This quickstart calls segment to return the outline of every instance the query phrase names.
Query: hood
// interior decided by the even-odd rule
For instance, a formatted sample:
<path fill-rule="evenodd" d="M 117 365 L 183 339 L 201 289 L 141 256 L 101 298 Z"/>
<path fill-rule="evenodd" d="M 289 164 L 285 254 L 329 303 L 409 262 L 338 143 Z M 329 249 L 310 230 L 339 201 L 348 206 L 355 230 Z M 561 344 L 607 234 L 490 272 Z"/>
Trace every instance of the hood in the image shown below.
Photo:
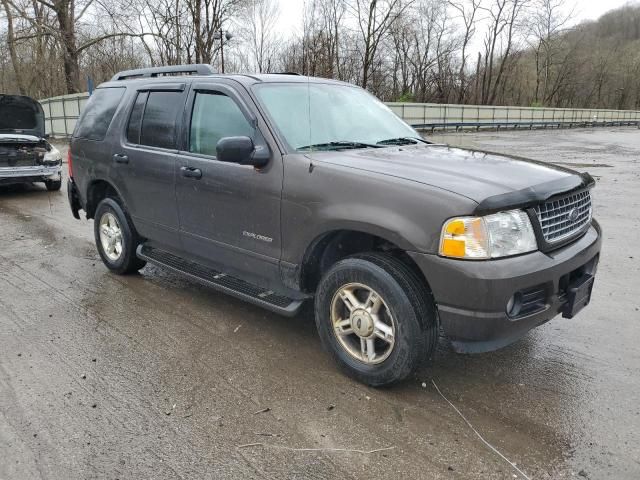
<path fill-rule="evenodd" d="M 0 97 L 0 134 L 14 134 L 35 136 L 42 139 L 45 135 L 45 121 L 43 109 L 39 102 L 27 96 L 13 95 L 6 95 L 2 94 Z"/>
<path fill-rule="evenodd" d="M 485 213 L 510 206 L 516 208 L 545 200 L 553 195 L 573 189 L 592 181 L 591 177 L 568 169 L 518 157 L 512 157 L 501 154 L 455 148 L 444 145 L 417 145 L 363 150 L 348 150 L 336 152 L 312 153 L 310 157 L 318 161 L 391 176 L 425 184 L 466 196 L 479 204 L 477 211 Z"/>

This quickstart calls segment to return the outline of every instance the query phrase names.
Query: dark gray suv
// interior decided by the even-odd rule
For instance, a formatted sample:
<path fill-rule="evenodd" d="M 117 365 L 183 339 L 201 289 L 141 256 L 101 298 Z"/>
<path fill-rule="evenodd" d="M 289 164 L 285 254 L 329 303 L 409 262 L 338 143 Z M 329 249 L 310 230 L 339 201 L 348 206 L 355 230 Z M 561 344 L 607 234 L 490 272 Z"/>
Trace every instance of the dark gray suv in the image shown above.
<path fill-rule="evenodd" d="M 441 327 L 458 352 L 482 352 L 505 346 L 559 314 L 570 318 L 589 302 L 601 244 L 600 228 L 593 218 L 590 191 L 595 181 L 587 174 L 496 154 L 452 148 L 428 142 L 364 89 L 336 81 L 290 75 L 219 75 L 203 64 L 124 71 L 95 90 L 78 123 L 70 147 L 69 201 L 77 219 L 81 208 L 93 219 L 97 248 L 106 266 L 119 275 L 137 271 L 149 261 L 286 316 L 296 314 L 306 300 L 314 299 L 316 323 L 322 343 L 346 372 L 369 385 L 385 385 L 404 378 L 433 353 Z"/>

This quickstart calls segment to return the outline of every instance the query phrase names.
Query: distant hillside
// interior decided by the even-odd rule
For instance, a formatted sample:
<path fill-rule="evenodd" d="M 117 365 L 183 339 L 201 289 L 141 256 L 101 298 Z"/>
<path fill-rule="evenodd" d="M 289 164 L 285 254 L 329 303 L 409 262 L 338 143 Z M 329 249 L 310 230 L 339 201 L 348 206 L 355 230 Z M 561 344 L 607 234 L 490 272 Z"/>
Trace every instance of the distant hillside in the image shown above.
<path fill-rule="evenodd" d="M 633 4 L 609 12 L 596 21 L 582 23 L 556 36 L 544 48 L 536 50 L 537 45 L 522 52 L 517 61 L 518 80 L 514 81 L 510 94 L 513 102 L 547 106 L 631 109 L 640 109 L 640 5 Z"/>
<path fill-rule="evenodd" d="M 610 39 L 622 41 L 629 41 L 640 40 L 640 5 L 632 4 L 609 12 L 601 17 L 598 21 L 582 24 L 579 29 L 592 33 L 595 37 L 603 39 Z"/>

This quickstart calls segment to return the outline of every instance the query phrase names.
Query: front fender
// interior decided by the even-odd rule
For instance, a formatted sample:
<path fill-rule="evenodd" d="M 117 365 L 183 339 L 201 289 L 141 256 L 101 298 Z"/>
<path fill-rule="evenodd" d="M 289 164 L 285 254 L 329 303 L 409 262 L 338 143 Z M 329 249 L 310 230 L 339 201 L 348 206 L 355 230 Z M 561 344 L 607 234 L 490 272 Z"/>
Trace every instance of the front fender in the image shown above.
<path fill-rule="evenodd" d="M 327 233 L 339 231 L 351 231 L 374 235 L 394 244 L 405 251 L 415 251 L 420 247 L 415 243 L 426 234 L 423 226 L 389 209 L 376 209 L 370 205 L 356 204 L 349 205 L 332 205 L 318 212 L 318 221 L 311 230 L 315 239 Z"/>
<path fill-rule="evenodd" d="M 350 230 L 376 235 L 396 245 L 403 250 L 430 253 L 437 252 L 442 224 L 449 217 L 471 213 L 478 203 L 463 196 L 417 182 L 391 176 L 317 162 L 310 169 L 310 160 L 300 155 L 286 156 L 282 208 L 283 261 L 300 265 L 308 248 L 314 240 L 329 232 L 337 230 Z"/>

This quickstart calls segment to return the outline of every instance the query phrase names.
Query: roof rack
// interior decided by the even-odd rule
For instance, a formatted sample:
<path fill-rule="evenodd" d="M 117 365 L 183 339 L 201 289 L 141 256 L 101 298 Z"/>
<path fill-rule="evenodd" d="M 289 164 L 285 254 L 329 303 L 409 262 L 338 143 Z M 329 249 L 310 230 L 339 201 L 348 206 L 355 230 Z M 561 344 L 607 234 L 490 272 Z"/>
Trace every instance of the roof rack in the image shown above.
<path fill-rule="evenodd" d="M 184 74 L 189 75 L 197 74 L 198 75 L 208 75 L 217 74 L 218 72 L 214 70 L 212 66 L 207 64 L 191 64 L 189 65 L 176 65 L 156 67 L 136 69 L 123 71 L 117 73 L 112 77 L 111 81 L 125 80 L 135 78 L 149 78 L 161 76 L 176 75 Z"/>
<path fill-rule="evenodd" d="M 286 75 L 301 76 L 301 74 L 296 72 L 292 72 L 286 71 L 284 72 L 274 72 L 275 74 L 282 75 Z"/>

